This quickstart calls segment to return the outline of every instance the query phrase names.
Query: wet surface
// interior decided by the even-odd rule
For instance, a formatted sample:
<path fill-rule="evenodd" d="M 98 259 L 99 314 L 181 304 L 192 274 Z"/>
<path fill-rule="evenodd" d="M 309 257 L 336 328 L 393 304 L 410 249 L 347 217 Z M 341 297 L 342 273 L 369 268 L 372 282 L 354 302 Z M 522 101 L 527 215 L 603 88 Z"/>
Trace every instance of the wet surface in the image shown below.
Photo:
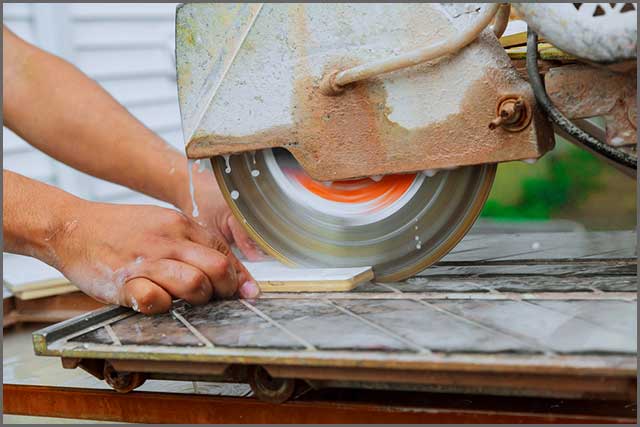
<path fill-rule="evenodd" d="M 540 306 L 537 301 L 431 301 L 432 305 L 485 326 L 520 338 L 529 342 L 536 347 L 562 353 L 620 353 L 635 354 L 637 345 L 637 337 L 620 331 L 630 331 L 629 319 L 633 316 L 635 322 L 636 306 L 624 301 L 609 301 L 609 309 L 629 313 L 618 317 L 610 316 L 602 316 L 597 323 L 574 316 L 571 312 L 582 312 L 592 305 L 593 301 L 555 301 L 554 309 L 546 308 L 543 301 Z"/>
<path fill-rule="evenodd" d="M 504 334 L 466 322 L 462 319 L 451 316 L 436 310 L 433 306 L 425 305 L 415 301 L 399 300 L 384 300 L 368 301 L 346 300 L 337 303 L 366 319 L 378 324 L 382 324 L 388 329 L 420 345 L 433 351 L 454 352 L 536 352 L 535 348 Z"/>
<path fill-rule="evenodd" d="M 412 350 L 407 345 L 394 338 L 340 310 L 331 304 L 321 300 L 302 300 L 290 301 L 284 300 L 259 300 L 254 303 L 257 308 L 278 323 L 318 349 L 372 350 L 387 351 L 385 350 L 406 351 Z"/>
<path fill-rule="evenodd" d="M 229 347 L 245 347 L 302 349 L 304 346 L 289 336 L 276 326 L 257 316 L 238 301 L 220 301 L 201 306 L 191 307 L 187 303 L 175 310 L 216 346 Z"/>

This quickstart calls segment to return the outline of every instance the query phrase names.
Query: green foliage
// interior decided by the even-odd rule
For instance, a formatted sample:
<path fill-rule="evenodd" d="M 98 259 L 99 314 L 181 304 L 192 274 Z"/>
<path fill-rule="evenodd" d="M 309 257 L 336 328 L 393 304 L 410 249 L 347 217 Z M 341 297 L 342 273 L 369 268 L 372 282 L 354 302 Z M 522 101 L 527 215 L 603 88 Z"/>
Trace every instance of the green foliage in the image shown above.
<path fill-rule="evenodd" d="M 482 212 L 482 216 L 497 219 L 521 220 L 548 219 L 565 207 L 578 204 L 585 200 L 589 193 L 598 188 L 598 179 L 603 167 L 602 163 L 590 153 L 558 138 L 556 148 L 534 165 L 526 165 L 524 168 L 535 168 L 533 173 L 529 170 L 525 171 L 522 165 L 515 167 L 500 167 L 492 192 Z M 516 182 L 517 197 L 508 197 L 500 193 L 500 182 L 510 183 L 512 188 Z"/>

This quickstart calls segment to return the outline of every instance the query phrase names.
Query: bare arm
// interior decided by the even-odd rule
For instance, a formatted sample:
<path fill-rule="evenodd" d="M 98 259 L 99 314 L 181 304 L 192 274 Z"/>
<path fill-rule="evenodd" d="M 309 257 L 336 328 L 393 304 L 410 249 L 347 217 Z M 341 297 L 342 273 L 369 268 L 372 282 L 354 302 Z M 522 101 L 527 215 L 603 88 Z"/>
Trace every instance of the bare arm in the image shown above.
<path fill-rule="evenodd" d="M 3 27 L 3 104 L 4 124 L 41 151 L 81 171 L 106 180 L 123 185 L 174 205 L 187 214 L 191 214 L 192 206 L 189 191 L 186 157 L 179 153 L 137 120 L 94 81 L 67 62 L 25 42 Z M 195 174 L 196 198 L 202 214 L 196 221 L 210 230 L 220 232 L 230 244 L 234 240 L 249 259 L 260 258 L 260 253 L 243 229 L 232 216 L 211 173 Z"/>
<path fill-rule="evenodd" d="M 38 258 L 59 270 L 84 292 L 104 302 L 129 306 L 145 313 L 157 313 L 170 309 L 172 298 L 182 298 L 194 304 L 206 303 L 212 296 L 227 297 L 236 294 L 242 297 L 256 297 L 259 291 L 248 272 L 233 255 L 222 237 L 209 232 L 178 211 L 151 206 L 117 205 L 89 202 L 50 186 L 9 171 L 3 171 L 3 216 L 4 250 Z"/>
<path fill-rule="evenodd" d="M 174 190 L 188 185 L 186 174 L 186 159 L 132 116 L 94 81 L 67 62 L 23 41 L 3 27 L 3 111 L 5 124 L 30 143 L 47 154 L 81 171 L 128 187 L 178 206 L 180 195 Z M 169 173 L 173 167 L 175 173 Z"/>

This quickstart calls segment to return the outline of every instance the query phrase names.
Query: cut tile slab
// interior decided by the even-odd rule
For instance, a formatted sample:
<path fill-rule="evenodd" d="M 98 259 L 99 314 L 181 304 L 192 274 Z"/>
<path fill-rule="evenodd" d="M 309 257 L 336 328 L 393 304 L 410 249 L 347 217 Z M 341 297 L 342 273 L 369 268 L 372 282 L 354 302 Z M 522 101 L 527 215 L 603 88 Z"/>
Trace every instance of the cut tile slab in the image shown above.
<path fill-rule="evenodd" d="M 259 262 L 243 262 L 257 281 L 263 292 L 333 292 L 348 291 L 365 282 L 373 279 L 373 273 L 370 267 L 342 268 L 294 268 L 288 267 L 274 260 Z M 58 271 L 37 259 L 25 256 L 3 253 L 4 275 L 4 285 L 16 297 L 25 300 L 57 295 L 77 291 L 77 287 L 71 283 Z"/>
<path fill-rule="evenodd" d="M 4 285 L 15 297 L 25 300 L 38 298 L 78 291 L 78 288 L 69 282 L 60 272 L 46 264 L 34 258 L 25 256 L 3 253 L 3 281 Z"/>
<path fill-rule="evenodd" d="M 288 267 L 276 261 L 266 261 L 264 262 L 244 262 L 245 265 L 259 285 L 262 292 L 335 292 L 348 291 L 365 282 L 373 279 L 374 275 L 371 267 L 337 268 L 294 268 Z"/>

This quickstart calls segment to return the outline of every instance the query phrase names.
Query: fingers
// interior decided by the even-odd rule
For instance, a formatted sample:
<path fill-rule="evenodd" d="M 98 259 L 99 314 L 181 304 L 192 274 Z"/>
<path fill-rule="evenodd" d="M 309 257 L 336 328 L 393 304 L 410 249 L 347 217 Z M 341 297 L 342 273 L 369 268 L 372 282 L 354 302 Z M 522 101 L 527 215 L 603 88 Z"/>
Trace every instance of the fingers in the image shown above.
<path fill-rule="evenodd" d="M 211 282 L 214 288 L 214 294 L 222 296 L 230 296 L 236 293 L 237 289 L 239 297 L 248 298 L 256 298 L 260 293 L 258 285 L 244 265 L 235 257 L 223 237 L 212 233 L 199 226 L 195 225 L 190 232 L 190 239 L 199 244 L 206 246 L 206 249 L 212 249 L 219 255 L 224 256 L 231 265 L 234 273 L 236 275 L 235 282 L 232 287 L 225 282 L 220 284 L 212 280 Z M 223 294 L 216 293 L 221 284 Z M 234 290 L 230 295 L 225 292 L 229 291 Z M 200 265 L 192 264 L 201 269 Z M 247 237 L 253 246 L 254 243 Z M 241 228 L 237 222 L 236 225 Z M 201 248 L 199 252 L 203 252 Z M 211 266 L 212 270 L 215 267 Z"/>
<path fill-rule="evenodd" d="M 167 312 L 171 307 L 172 300 L 170 295 L 161 287 L 146 278 L 139 277 L 128 280 L 123 286 L 120 292 L 119 299 L 120 305 L 128 306 L 139 312 L 146 314 L 153 314 Z"/>
<path fill-rule="evenodd" d="M 213 295 L 224 298 L 234 295 L 239 285 L 235 266 L 228 257 L 216 250 L 199 244 L 187 241 L 179 243 L 175 249 L 175 259 L 191 265 L 202 271 L 206 276 L 213 287 Z"/>
<path fill-rule="evenodd" d="M 241 298 L 249 299 L 258 297 L 260 293 L 260 290 L 257 283 L 243 264 L 231 253 L 228 256 L 237 273 L 237 280 L 239 285 L 238 294 Z"/>
<path fill-rule="evenodd" d="M 191 265 L 179 261 L 168 259 L 162 259 L 156 261 L 145 267 L 141 274 L 163 288 L 167 292 L 174 297 L 183 299 L 193 305 L 199 305 L 208 302 L 212 297 L 214 288 L 206 274 L 201 270 Z"/>
<path fill-rule="evenodd" d="M 232 235 L 232 239 L 236 244 L 242 253 L 246 256 L 249 261 L 259 261 L 264 259 L 264 255 L 260 249 L 256 245 L 254 241 L 250 237 L 244 228 L 237 220 L 234 216 L 228 216 L 227 223 L 230 231 Z"/>

